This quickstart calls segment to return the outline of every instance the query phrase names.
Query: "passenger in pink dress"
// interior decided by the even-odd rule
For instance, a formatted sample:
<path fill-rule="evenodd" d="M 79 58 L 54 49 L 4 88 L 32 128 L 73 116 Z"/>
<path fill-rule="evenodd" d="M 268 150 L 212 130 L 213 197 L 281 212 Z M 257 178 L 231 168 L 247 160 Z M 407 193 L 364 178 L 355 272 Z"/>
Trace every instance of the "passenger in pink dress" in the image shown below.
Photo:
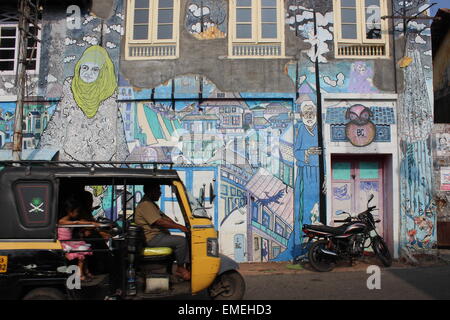
<path fill-rule="evenodd" d="M 65 201 L 65 214 L 58 222 L 60 226 L 58 228 L 58 240 L 71 240 L 73 228 L 63 227 L 63 225 L 75 225 L 80 224 L 91 225 L 97 227 L 101 225 L 96 222 L 79 219 L 80 212 L 82 207 L 81 203 L 74 198 L 70 198 Z M 61 241 L 62 246 L 66 254 L 66 259 L 71 260 L 78 259 L 78 265 L 80 273 L 80 279 L 83 281 L 88 281 L 92 279 L 92 275 L 89 271 L 85 260 L 85 256 L 92 255 L 90 245 L 83 241 L 73 240 L 75 241 Z M 71 252 L 72 250 L 77 251 L 85 251 L 83 252 Z"/>

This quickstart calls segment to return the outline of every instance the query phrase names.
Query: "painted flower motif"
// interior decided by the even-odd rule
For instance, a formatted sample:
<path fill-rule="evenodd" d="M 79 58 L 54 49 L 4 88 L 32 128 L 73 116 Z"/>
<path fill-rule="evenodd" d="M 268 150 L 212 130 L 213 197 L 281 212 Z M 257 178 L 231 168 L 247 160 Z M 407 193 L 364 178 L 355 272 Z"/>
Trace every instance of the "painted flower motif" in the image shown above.
<path fill-rule="evenodd" d="M 409 241 L 410 244 L 413 245 L 416 243 L 416 239 L 417 231 L 414 229 L 410 230 L 407 233 Z"/>

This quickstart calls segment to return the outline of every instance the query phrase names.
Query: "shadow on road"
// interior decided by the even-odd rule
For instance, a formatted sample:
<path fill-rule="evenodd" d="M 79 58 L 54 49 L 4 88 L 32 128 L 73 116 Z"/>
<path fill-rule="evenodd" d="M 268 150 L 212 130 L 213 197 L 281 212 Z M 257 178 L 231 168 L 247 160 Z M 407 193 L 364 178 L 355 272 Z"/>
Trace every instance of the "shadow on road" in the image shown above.
<path fill-rule="evenodd" d="M 422 267 L 399 269 L 385 269 L 385 272 L 393 276 L 399 280 L 412 286 L 417 290 L 427 295 L 433 299 L 450 299 L 450 265 L 443 265 L 441 266 Z"/>

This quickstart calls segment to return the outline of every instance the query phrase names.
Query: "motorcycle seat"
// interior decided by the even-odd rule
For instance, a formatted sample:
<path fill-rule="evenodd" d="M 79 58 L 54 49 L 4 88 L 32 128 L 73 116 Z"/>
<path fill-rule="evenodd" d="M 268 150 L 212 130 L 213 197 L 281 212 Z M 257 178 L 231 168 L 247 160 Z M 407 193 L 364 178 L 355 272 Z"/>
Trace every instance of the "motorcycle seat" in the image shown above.
<path fill-rule="evenodd" d="M 303 228 L 312 230 L 313 231 L 324 232 L 334 234 L 336 235 L 344 233 L 344 232 L 347 227 L 348 226 L 342 225 L 343 226 L 334 227 L 322 225 L 309 225 L 305 224 Z"/>

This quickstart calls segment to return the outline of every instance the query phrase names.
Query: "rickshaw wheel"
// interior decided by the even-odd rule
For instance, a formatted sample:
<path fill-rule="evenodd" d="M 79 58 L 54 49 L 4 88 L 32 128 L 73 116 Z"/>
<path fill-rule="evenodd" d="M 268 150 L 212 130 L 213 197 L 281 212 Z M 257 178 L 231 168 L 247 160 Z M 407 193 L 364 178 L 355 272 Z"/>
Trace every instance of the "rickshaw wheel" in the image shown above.
<path fill-rule="evenodd" d="M 26 294 L 23 299 L 24 300 L 66 300 L 66 296 L 59 290 L 54 288 L 46 287 L 42 288 L 39 288 L 33 289 Z"/>
<path fill-rule="evenodd" d="M 217 277 L 210 289 L 209 292 L 210 297 L 214 300 L 240 300 L 243 298 L 245 291 L 245 282 L 242 276 L 238 272 L 234 271 L 230 271 L 222 274 Z"/>

